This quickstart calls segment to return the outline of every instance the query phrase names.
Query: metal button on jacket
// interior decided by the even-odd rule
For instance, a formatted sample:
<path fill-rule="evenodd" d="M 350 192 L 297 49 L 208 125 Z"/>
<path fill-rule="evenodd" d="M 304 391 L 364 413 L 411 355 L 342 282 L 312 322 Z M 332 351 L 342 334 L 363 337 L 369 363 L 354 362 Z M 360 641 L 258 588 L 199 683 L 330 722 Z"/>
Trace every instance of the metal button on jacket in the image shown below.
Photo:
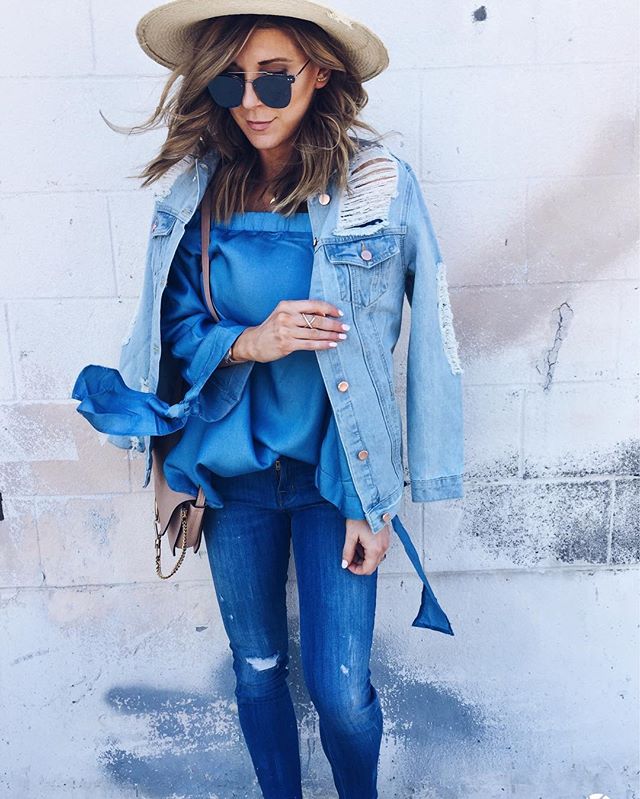
<path fill-rule="evenodd" d="M 369 453 L 366 449 L 364 449 L 358 452 L 358 457 L 361 461 L 367 458 Z"/>
<path fill-rule="evenodd" d="M 362 259 L 366 261 L 367 261 L 371 260 L 372 256 L 372 255 L 371 251 L 367 249 L 363 249 L 360 254 Z"/>
<path fill-rule="evenodd" d="M 340 381 L 337 385 L 338 390 L 342 392 L 346 391 L 348 389 L 349 385 L 348 381 L 342 380 L 344 381 Z"/>
<path fill-rule="evenodd" d="M 391 517 L 391 515 L 389 512 L 385 512 L 382 516 L 382 520 L 386 523 L 390 521 Z"/>
<path fill-rule="evenodd" d="M 325 193 L 321 193 L 319 197 L 319 203 L 322 205 L 327 205 L 330 201 L 330 196 Z"/>

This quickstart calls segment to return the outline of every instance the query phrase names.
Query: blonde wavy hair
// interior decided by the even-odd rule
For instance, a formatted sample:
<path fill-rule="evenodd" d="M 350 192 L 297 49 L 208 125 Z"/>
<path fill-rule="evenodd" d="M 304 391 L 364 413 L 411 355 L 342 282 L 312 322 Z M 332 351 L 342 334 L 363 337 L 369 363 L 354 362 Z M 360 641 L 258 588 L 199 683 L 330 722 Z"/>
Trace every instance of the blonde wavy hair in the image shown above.
<path fill-rule="evenodd" d="M 385 138 L 376 129 L 357 117 L 368 101 L 368 95 L 357 77 L 347 54 L 338 42 L 315 23 L 297 18 L 266 15 L 243 14 L 226 16 L 202 21 L 194 26 L 193 48 L 185 60 L 172 71 L 163 89 L 156 109 L 144 123 L 130 128 L 115 126 L 102 115 L 108 125 L 118 132 L 137 133 L 167 125 L 168 133 L 158 155 L 147 164 L 140 174 L 131 177 L 143 178 L 142 187 L 146 187 L 162 177 L 169 169 L 187 155 L 200 157 L 212 148 L 222 155 L 213 178 L 213 213 L 217 221 L 227 221 L 233 212 L 244 212 L 249 193 L 259 180 L 261 168 L 258 152 L 247 139 L 227 109 L 216 105 L 207 90 L 208 83 L 234 60 L 255 29 L 278 28 L 288 33 L 309 58 L 318 65 L 332 70 L 330 80 L 321 91 L 316 91 L 293 141 L 292 156 L 271 187 L 278 200 L 273 203 L 272 210 L 285 215 L 292 215 L 308 197 L 325 189 L 330 177 L 335 176 L 336 184 L 341 190 L 347 187 L 350 159 L 361 147 Z M 358 128 L 374 135 L 366 139 L 350 135 L 349 130 Z"/>

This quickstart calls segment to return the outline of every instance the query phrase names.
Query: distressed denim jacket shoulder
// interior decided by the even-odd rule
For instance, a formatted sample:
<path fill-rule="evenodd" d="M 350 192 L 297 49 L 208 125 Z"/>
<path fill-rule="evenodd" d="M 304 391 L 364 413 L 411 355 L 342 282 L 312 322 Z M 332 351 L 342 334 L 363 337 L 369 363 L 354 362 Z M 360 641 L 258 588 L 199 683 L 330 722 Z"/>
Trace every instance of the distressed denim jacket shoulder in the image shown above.
<path fill-rule="evenodd" d="M 350 164 L 347 189 L 340 191 L 331 179 L 324 191 L 306 199 L 315 248 L 309 297 L 326 300 L 344 311 L 343 321 L 351 324 L 350 336 L 337 347 L 315 351 L 357 494 L 370 527 L 376 533 L 391 519 L 425 585 L 420 619 L 416 617 L 415 626 L 429 626 L 452 634 L 448 621 L 434 599 L 415 550 L 396 514 L 408 484 L 413 502 L 426 502 L 463 497 L 463 438 L 462 371 L 455 335 L 445 266 L 420 184 L 412 167 L 383 144 L 364 142 Z M 188 156 L 169 170 L 156 185 L 156 201 L 150 226 L 142 291 L 128 332 L 123 340 L 118 371 L 127 388 L 169 399 L 169 385 L 177 373 L 169 352 L 162 352 L 160 330 L 161 298 L 174 255 L 189 220 L 195 212 L 220 158 L 212 149 L 202 157 Z M 230 318 L 212 324 L 210 343 L 197 354 L 189 370 L 189 387 L 179 402 L 164 406 L 159 413 L 165 430 L 180 428 L 189 414 L 198 411 L 199 394 L 206 381 L 211 380 L 217 389 L 206 410 L 212 422 L 223 417 L 238 402 L 254 363 L 246 362 L 216 369 L 233 340 L 244 328 Z M 406 372 L 406 473 L 402 421 L 394 378 L 393 355 L 400 331 L 405 296 L 411 308 Z M 145 488 L 149 484 L 152 465 L 152 436 L 105 428 L 110 444 L 146 452 Z M 96 428 L 101 429 L 94 399 L 78 406 Z M 87 396 L 76 385 L 75 398 Z"/>

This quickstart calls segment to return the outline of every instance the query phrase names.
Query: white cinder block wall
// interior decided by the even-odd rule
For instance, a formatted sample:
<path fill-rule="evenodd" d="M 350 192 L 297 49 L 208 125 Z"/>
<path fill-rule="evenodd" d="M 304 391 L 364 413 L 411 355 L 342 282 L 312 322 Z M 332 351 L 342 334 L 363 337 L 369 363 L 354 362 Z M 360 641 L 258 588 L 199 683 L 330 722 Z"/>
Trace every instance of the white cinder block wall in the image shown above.
<path fill-rule="evenodd" d="M 388 42 L 392 67 L 368 85 L 367 119 L 392 134 L 388 144 L 418 169 L 449 271 L 453 310 L 465 372 L 467 472 L 465 500 L 406 506 L 405 517 L 422 549 L 425 567 L 454 627 L 454 637 L 411 627 L 421 587 L 397 539 L 382 567 L 372 675 L 386 711 L 379 794 L 389 799 L 568 798 L 604 793 L 614 799 L 638 797 L 638 281 L 638 6 L 631 0 L 609 3 L 540 0 L 371 4 L 344 0 L 338 8 L 364 20 Z M 117 123 L 136 124 L 152 111 L 166 73 L 137 50 L 134 24 L 153 2 L 29 1 L 3 9 L 0 69 L 3 109 L 0 197 L 0 480 L 5 518 L 0 524 L 1 794 L 12 799 L 110 797 L 255 797 L 259 795 L 235 715 L 231 661 L 203 550 L 169 582 L 158 581 L 153 564 L 152 494 L 142 488 L 142 459 L 110 446 L 77 413 L 69 391 L 86 362 L 115 365 L 139 286 L 153 198 L 130 177 L 157 151 L 163 132 L 127 137 L 109 131 L 98 111 Z M 300 729 L 306 796 L 336 796 L 299 666 L 295 573 L 290 574 L 292 683 Z M 405 373 L 399 346 L 398 378 Z"/>

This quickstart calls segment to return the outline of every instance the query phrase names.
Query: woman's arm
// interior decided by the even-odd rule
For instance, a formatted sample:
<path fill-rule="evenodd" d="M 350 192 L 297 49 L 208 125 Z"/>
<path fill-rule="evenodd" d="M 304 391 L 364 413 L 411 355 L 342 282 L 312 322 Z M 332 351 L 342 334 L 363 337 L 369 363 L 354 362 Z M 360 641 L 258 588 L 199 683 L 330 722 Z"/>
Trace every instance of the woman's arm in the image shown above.
<path fill-rule="evenodd" d="M 407 425 L 408 461 L 411 483 L 411 494 L 413 502 L 426 502 L 443 499 L 463 497 L 463 432 L 462 369 L 459 358 L 444 264 L 425 200 L 418 179 L 411 167 L 405 162 L 409 183 L 406 223 L 407 229 L 405 248 L 407 267 L 405 286 L 406 295 L 411 307 L 411 315 L 407 367 Z"/>
<path fill-rule="evenodd" d="M 172 262 L 166 286 L 163 293 L 161 309 L 161 335 L 163 346 L 168 346 L 179 365 L 183 376 L 190 386 L 205 382 L 215 369 L 234 364 L 224 364 L 223 360 L 229 349 L 249 326 L 227 319 L 215 322 L 204 300 L 200 256 L 186 247 L 179 246 Z M 238 363 L 249 360 L 245 353 L 238 352 Z"/>

